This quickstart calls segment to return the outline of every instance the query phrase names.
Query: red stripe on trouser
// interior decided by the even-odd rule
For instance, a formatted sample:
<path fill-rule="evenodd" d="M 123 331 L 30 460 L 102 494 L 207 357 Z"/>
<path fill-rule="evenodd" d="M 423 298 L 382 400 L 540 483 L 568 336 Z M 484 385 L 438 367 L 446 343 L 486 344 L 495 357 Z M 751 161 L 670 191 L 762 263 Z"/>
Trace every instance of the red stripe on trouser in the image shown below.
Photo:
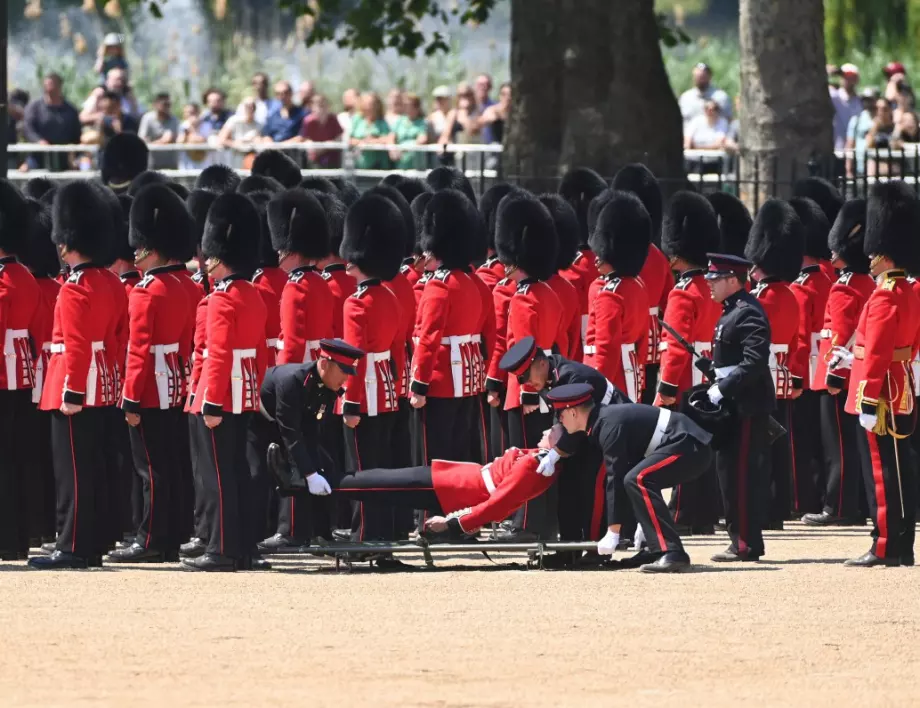
<path fill-rule="evenodd" d="M 679 458 L 679 455 L 672 455 L 662 461 L 642 470 L 637 477 L 637 483 L 641 491 L 659 543 L 660 550 L 665 551 L 667 547 L 661 528 L 659 521 L 646 487 L 643 483 L 644 478 L 649 474 L 654 472 L 670 464 Z"/>
<path fill-rule="evenodd" d="M 72 536 L 72 553 L 76 553 L 77 520 L 78 522 L 78 499 L 79 495 L 78 488 L 78 484 L 77 465 L 74 444 L 73 430 L 72 425 L 73 420 L 72 416 L 68 416 L 69 429 L 73 471 L 74 495 L 74 514 Z"/>
<path fill-rule="evenodd" d="M 880 558 L 887 558 L 886 553 L 888 540 L 887 507 L 887 499 L 881 459 L 877 437 L 874 433 L 866 431 L 869 446 L 876 502 L 877 506 L 876 523 L 878 530 L 878 536 L 876 540 L 875 555 Z"/>
<path fill-rule="evenodd" d="M 739 443 L 738 474 L 737 484 L 738 524 L 738 551 L 743 552 L 749 548 L 746 541 L 748 534 L 747 482 L 748 472 L 748 462 L 751 419 L 743 419 L 741 425 L 741 431 Z"/>
<path fill-rule="evenodd" d="M 677 485 L 677 492 L 675 504 L 674 519 L 675 523 L 679 523 L 680 515 L 681 502 L 682 488 L 683 485 Z"/>
<path fill-rule="evenodd" d="M 290 515 L 289 534 L 291 538 L 295 537 L 295 506 L 294 499 L 293 495 L 290 499 Z"/>
<path fill-rule="evenodd" d="M 522 437 L 524 445 L 524 450 L 529 448 L 526 431 L 526 425 L 524 417 L 524 411 L 522 406 L 521 411 Z M 524 508 L 524 513 L 522 523 L 522 528 L 526 528 L 528 515 L 528 503 L 525 501 Z"/>
<path fill-rule="evenodd" d="M 601 463 L 598 470 L 595 481 L 594 502 L 590 528 L 591 540 L 600 540 L 601 536 L 600 532 L 605 498 L 604 490 L 606 474 L 605 464 Z"/>
<path fill-rule="evenodd" d="M 150 488 L 149 501 L 149 513 L 147 534 L 144 547 L 149 549 L 153 523 L 154 513 L 154 490 L 153 472 L 145 437 L 143 431 L 143 422 L 138 428 L 144 450 L 148 468 L 148 476 Z"/>
<path fill-rule="evenodd" d="M 834 406 L 837 427 L 839 451 L 839 487 L 838 500 L 837 515 L 842 517 L 843 511 L 844 483 L 844 449 L 839 407 L 836 400 Z"/>
<path fill-rule="evenodd" d="M 224 555 L 224 530 L 223 503 L 222 486 L 215 437 L 212 428 L 210 432 L 212 441 L 213 456 L 217 478 L 219 497 L 219 514 L 220 536 L 220 554 Z"/>

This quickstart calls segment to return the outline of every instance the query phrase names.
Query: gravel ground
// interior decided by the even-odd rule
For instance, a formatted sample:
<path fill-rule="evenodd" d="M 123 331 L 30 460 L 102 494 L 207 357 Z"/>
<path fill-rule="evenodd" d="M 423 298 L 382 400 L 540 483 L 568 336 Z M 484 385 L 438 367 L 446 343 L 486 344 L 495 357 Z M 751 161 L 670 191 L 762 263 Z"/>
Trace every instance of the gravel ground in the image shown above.
<path fill-rule="evenodd" d="M 915 704 L 915 673 L 920 661 L 918 569 L 848 569 L 841 562 L 868 549 L 867 528 L 827 530 L 788 524 L 786 531 L 768 533 L 765 561 L 741 566 L 714 566 L 707 557 L 726 546 L 726 535 L 688 540 L 688 550 L 698 565 L 695 573 L 661 578 L 629 570 L 594 572 L 524 571 L 509 564 L 521 557 L 502 556 L 494 566 L 480 556 L 435 559 L 439 569 L 396 573 L 336 572 L 327 560 L 288 558 L 275 562 L 275 572 L 208 575 L 180 572 L 172 565 L 47 573 L 26 570 L 23 563 L 0 563 L 0 704 L 7 706 L 254 706 L 258 705 L 361 706 L 773 706 L 882 706 Z"/>

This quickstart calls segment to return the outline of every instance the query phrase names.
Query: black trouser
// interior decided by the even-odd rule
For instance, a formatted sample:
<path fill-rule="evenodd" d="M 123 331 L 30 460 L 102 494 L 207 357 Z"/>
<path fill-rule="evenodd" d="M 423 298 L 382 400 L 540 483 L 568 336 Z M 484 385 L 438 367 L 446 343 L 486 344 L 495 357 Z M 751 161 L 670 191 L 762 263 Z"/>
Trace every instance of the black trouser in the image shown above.
<path fill-rule="evenodd" d="M 486 464 L 493 458 L 489 456 L 491 441 L 490 429 L 492 424 L 490 407 L 487 402 L 485 393 L 475 397 L 472 410 L 471 435 L 471 460 L 481 464 Z"/>
<path fill-rule="evenodd" d="M 815 424 L 820 423 L 822 400 L 829 397 L 826 392 L 805 390 L 799 398 L 792 402 L 792 425 L 789 432 L 793 455 L 792 506 L 797 515 L 820 512 L 822 508 L 821 498 L 825 485 L 825 474 L 822 439 L 815 429 Z"/>
<path fill-rule="evenodd" d="M 672 491 L 668 505 L 676 524 L 694 527 L 716 525 L 722 512 L 721 503 L 722 497 L 715 462 L 715 456 L 711 455 L 710 463 L 707 469 L 697 478 L 687 482 L 676 485 Z M 686 391 L 681 396 L 687 396 Z M 674 409 L 680 410 L 680 406 Z"/>
<path fill-rule="evenodd" d="M 27 552 L 29 548 L 30 506 L 31 486 L 28 479 L 38 473 L 31 458 L 32 452 L 29 448 L 29 425 L 32 389 L 13 391 L 0 391 L 0 553 Z"/>
<path fill-rule="evenodd" d="M 53 539 L 57 529 L 55 515 L 55 489 L 53 460 L 50 442 L 51 436 L 51 413 L 37 409 L 37 405 L 31 403 L 27 412 L 28 427 L 26 448 L 29 452 L 31 472 L 27 474 L 29 489 L 29 500 L 28 513 L 30 521 L 29 535 L 37 539 Z M 0 541 L 0 549 L 5 545 Z"/>
<path fill-rule="evenodd" d="M 571 541 L 599 540 L 603 535 L 605 516 L 605 490 L 606 472 L 600 448 L 593 445 L 583 445 L 577 454 L 565 459 L 557 461 L 558 515 L 560 536 L 562 540 Z"/>
<path fill-rule="evenodd" d="M 865 432 L 860 438 L 860 449 L 871 518 L 873 523 L 871 552 L 881 558 L 913 557 L 916 518 L 917 480 L 909 438 L 897 439 L 891 435 L 880 436 L 870 432 Z M 896 416 L 897 431 L 910 432 L 914 426 L 910 416 Z"/>
<path fill-rule="evenodd" d="M 107 526 L 108 539 L 110 544 L 121 540 L 125 532 L 131 532 L 137 529 L 142 520 L 143 508 L 143 500 L 141 486 L 138 482 L 130 438 L 124 412 L 116 406 L 106 407 L 104 418 L 105 431 L 104 435 L 105 481 L 102 487 L 101 505 L 97 511 Z M 134 518 L 133 500 L 136 500 L 140 516 Z M 138 497 L 132 497 L 132 489 L 137 489 Z"/>
<path fill-rule="evenodd" d="M 740 552 L 748 551 L 756 556 L 764 553 L 763 528 L 769 515 L 770 495 L 770 477 L 769 446 L 767 434 L 768 414 L 749 417 L 736 416 L 731 423 L 732 429 L 726 436 L 726 445 L 716 453 L 716 466 L 723 497 L 726 523 L 733 550 Z"/>
<path fill-rule="evenodd" d="M 203 415 L 194 415 L 198 438 L 198 469 L 203 491 L 203 520 L 207 527 L 207 552 L 237 559 L 249 554 L 253 549 L 252 539 L 251 482 L 246 456 L 247 431 L 252 413 L 234 414 L 223 413 L 221 424 L 211 430 L 205 425 Z"/>
<path fill-rule="evenodd" d="M 362 414 L 360 422 L 355 428 L 345 427 L 345 470 L 352 474 L 364 469 L 383 468 L 392 468 L 392 438 L 398 415 L 394 411 L 373 416 Z M 385 504 L 370 501 L 355 503 L 353 510 L 352 527 L 353 540 L 361 541 L 378 540 L 395 540 L 397 536 L 397 516 L 393 507 Z"/>
<path fill-rule="evenodd" d="M 193 522 L 193 535 L 207 543 L 209 530 L 208 521 L 205 515 L 205 491 L 201 476 L 200 451 L 200 443 L 201 433 L 199 429 L 200 415 L 187 414 L 187 423 L 190 453 L 192 468 L 192 477 L 194 497 Z"/>
<path fill-rule="evenodd" d="M 653 405 L 657 392 L 657 386 L 660 369 L 660 364 L 647 364 L 645 367 L 645 380 L 644 387 L 640 395 L 640 402 L 647 405 Z"/>
<path fill-rule="evenodd" d="M 507 415 L 504 410 L 505 394 L 504 388 L 499 394 L 499 406 L 492 406 L 487 403 L 485 404 L 488 409 L 487 414 L 489 417 L 489 441 L 488 458 L 486 462 L 502 455 L 510 446 L 508 432 L 508 426 Z"/>
<path fill-rule="evenodd" d="M 99 491 L 106 483 L 106 460 L 104 454 L 107 408 L 87 408 L 69 417 L 58 411 L 51 412 L 51 441 L 55 476 L 57 508 L 63 522 L 56 544 L 57 550 L 73 553 L 78 556 L 87 557 L 102 554 L 109 544 L 110 525 L 104 515 L 107 510 L 98 504 L 105 496 Z"/>
<path fill-rule="evenodd" d="M 341 481 L 336 491 L 350 498 L 362 502 L 370 502 L 407 509 L 421 509 L 438 516 L 444 513 L 433 487 L 431 467 L 427 466 L 414 467 L 393 469 L 369 469 L 345 476 Z"/>
<path fill-rule="evenodd" d="M 260 413 L 252 416 L 247 432 L 247 462 L 249 467 L 251 488 L 253 543 L 258 543 L 273 533 L 269 527 L 270 507 L 276 501 L 272 493 L 274 482 L 267 468 L 267 452 L 269 445 L 273 443 L 282 444 L 277 425 Z M 283 497 L 280 501 L 281 505 L 288 500 Z"/>
<path fill-rule="evenodd" d="M 673 520 L 662 495 L 662 490 L 700 477 L 709 467 L 712 455 L 709 447 L 686 435 L 684 440 L 674 442 L 658 448 L 627 473 L 624 480 L 624 486 L 637 519 L 643 530 L 650 552 L 683 551 L 683 546 Z"/>
<path fill-rule="evenodd" d="M 540 539 L 553 539 L 558 531 L 558 517 L 559 497 L 558 486 L 555 482 L 544 493 L 522 505 L 511 517 L 514 528 L 523 529 L 535 533 Z M 510 446 L 526 449 L 537 447 L 545 430 L 553 426 L 553 415 L 551 411 L 545 413 L 538 410 L 524 416 L 522 406 L 507 411 L 509 440 Z"/>
<path fill-rule="evenodd" d="M 793 452 L 795 440 L 791 413 L 793 400 L 785 399 L 779 399 L 773 417 L 787 430 L 787 434 L 777 441 L 771 446 L 769 459 L 771 467 L 770 482 L 771 480 L 770 494 L 769 521 L 774 522 L 781 522 L 789 519 L 791 515 L 792 505 L 791 493 L 792 481 L 795 476 L 795 456 Z"/>
<path fill-rule="evenodd" d="M 441 459 L 459 461 L 470 461 L 472 447 L 470 441 L 473 415 L 472 411 L 477 398 L 472 396 L 460 398 L 446 398 L 428 397 L 425 407 L 415 410 L 412 419 L 412 436 L 415 452 L 412 462 L 419 465 L 429 464 L 434 459 Z"/>
<path fill-rule="evenodd" d="M 180 409 L 145 408 L 141 412 L 140 425 L 130 428 L 129 434 L 136 474 L 142 479 L 143 509 L 141 522 L 137 528 L 135 542 L 148 549 L 164 551 L 175 551 L 184 540 L 180 532 L 181 515 L 179 482 L 181 449 L 176 438 L 178 419 L 184 415 Z"/>
<path fill-rule="evenodd" d="M 330 455 L 335 472 L 334 473 L 335 481 L 327 478 L 334 487 L 335 483 L 345 475 L 345 456 L 344 449 L 345 439 L 343 419 L 342 415 L 326 415 L 323 421 L 322 428 L 323 447 Z M 351 502 L 343 497 L 333 494 L 330 499 L 330 522 L 333 528 L 343 529 L 350 528 L 352 517 L 352 509 Z M 411 434 L 411 411 L 410 413 L 410 436 Z"/>
<path fill-rule="evenodd" d="M 848 518 L 865 518 L 866 501 L 859 441 L 865 434 L 858 421 L 858 416 L 844 412 L 847 395 L 845 391 L 836 395 L 827 395 L 820 398 L 820 421 L 822 444 L 827 475 L 826 490 L 824 496 L 824 511 L 832 516 Z"/>
<path fill-rule="evenodd" d="M 176 447 L 177 472 L 174 478 L 174 488 L 178 496 L 175 508 L 178 516 L 174 521 L 175 536 L 183 543 L 194 534 L 194 519 L 195 501 L 194 476 L 192 459 L 190 427 L 189 420 L 192 416 L 178 409 L 174 419 L 174 443 Z"/>

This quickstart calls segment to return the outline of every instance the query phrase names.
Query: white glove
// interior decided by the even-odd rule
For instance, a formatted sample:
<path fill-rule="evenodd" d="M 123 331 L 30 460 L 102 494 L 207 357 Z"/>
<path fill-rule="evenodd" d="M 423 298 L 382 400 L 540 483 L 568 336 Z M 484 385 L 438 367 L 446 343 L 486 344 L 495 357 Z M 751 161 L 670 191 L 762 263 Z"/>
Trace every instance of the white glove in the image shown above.
<path fill-rule="evenodd" d="M 854 358 L 853 354 L 849 350 L 842 346 L 836 345 L 831 351 L 831 356 L 828 362 L 828 368 L 832 370 L 835 369 L 850 369 Z"/>
<path fill-rule="evenodd" d="M 612 532 L 608 529 L 606 535 L 598 542 L 597 549 L 598 554 L 603 555 L 612 555 L 615 551 L 619 543 L 620 537 L 619 533 Z"/>
<path fill-rule="evenodd" d="M 307 477 L 307 483 L 310 494 L 321 496 L 325 496 L 331 494 L 331 488 L 328 482 L 320 473 L 316 472 Z"/>
<path fill-rule="evenodd" d="M 560 454 L 554 449 L 550 449 L 541 461 L 537 469 L 537 473 L 550 478 L 555 472 L 555 464 L 560 458 Z"/>
<path fill-rule="evenodd" d="M 876 425 L 878 420 L 877 415 L 873 415 L 861 413 L 859 415 L 859 422 L 862 427 L 868 431 L 872 431 Z"/>
<path fill-rule="evenodd" d="M 634 542 L 631 550 L 637 551 L 641 551 L 646 543 L 646 537 L 643 530 L 642 526 L 638 525 L 635 532 L 634 537 Z"/>
<path fill-rule="evenodd" d="M 718 405 L 724 397 L 723 394 L 717 385 L 713 385 L 708 389 L 707 394 L 709 399 L 714 405 Z"/>

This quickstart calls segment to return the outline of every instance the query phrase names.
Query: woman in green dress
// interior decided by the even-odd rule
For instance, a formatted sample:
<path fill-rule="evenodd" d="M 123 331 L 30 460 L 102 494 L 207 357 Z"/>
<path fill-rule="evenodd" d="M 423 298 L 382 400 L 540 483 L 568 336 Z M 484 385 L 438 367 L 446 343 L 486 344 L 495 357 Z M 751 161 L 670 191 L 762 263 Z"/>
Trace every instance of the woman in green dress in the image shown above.
<path fill-rule="evenodd" d="M 394 141 L 397 146 L 408 145 L 422 145 L 430 143 L 430 127 L 424 113 L 420 97 L 414 94 L 407 94 L 406 99 L 406 113 L 398 118 L 394 126 Z M 391 158 L 396 161 L 397 168 L 422 170 L 428 167 L 430 153 L 394 150 L 390 152 Z"/>
<path fill-rule="evenodd" d="M 393 167 L 387 151 L 381 150 L 359 150 L 362 145 L 392 144 L 392 138 L 390 128 L 384 118 L 383 106 L 381 100 L 375 92 L 366 92 L 361 96 L 360 105 L 360 114 L 355 117 L 351 125 L 350 145 L 358 148 L 356 163 L 357 169 L 374 169 L 387 170 Z"/>

